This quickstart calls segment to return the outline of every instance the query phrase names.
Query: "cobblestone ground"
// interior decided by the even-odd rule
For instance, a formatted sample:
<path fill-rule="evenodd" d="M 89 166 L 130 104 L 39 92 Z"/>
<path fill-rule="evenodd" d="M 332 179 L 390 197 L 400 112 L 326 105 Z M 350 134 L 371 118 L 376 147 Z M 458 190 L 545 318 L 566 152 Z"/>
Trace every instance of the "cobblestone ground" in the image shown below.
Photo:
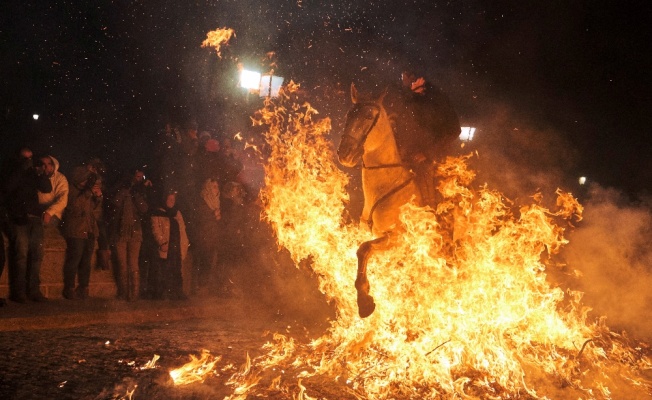
<path fill-rule="evenodd" d="M 327 326 L 325 321 L 307 324 L 284 318 L 279 318 L 248 310 L 238 314 L 208 319 L 121 325 L 94 325 L 82 328 L 12 332 L 0 332 L 0 399 L 221 399 L 233 392 L 223 383 L 244 363 L 247 352 L 253 357 L 259 355 L 261 346 L 269 339 L 262 334 L 266 331 L 283 332 L 303 341 L 321 335 Z M 203 348 L 223 357 L 216 368 L 233 365 L 219 375 L 209 377 L 205 382 L 175 387 L 168 372 L 187 363 L 192 355 L 199 356 Z M 156 355 L 160 356 L 155 369 L 140 369 Z M 275 396 L 275 398 L 292 398 L 292 394 Z M 347 396 L 329 395 L 330 400 Z"/>

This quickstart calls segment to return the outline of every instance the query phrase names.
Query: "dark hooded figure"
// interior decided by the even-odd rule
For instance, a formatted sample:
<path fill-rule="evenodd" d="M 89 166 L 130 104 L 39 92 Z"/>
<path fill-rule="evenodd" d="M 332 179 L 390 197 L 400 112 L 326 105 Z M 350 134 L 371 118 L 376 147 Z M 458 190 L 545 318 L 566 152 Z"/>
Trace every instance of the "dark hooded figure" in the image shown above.
<path fill-rule="evenodd" d="M 151 222 L 152 232 L 159 256 L 154 261 L 150 275 L 150 281 L 153 299 L 160 299 L 166 297 L 173 300 L 185 300 L 187 296 L 183 293 L 182 264 L 187 255 L 189 243 L 184 220 L 182 214 L 176 207 L 177 192 L 173 191 L 167 191 L 164 196 L 161 206 L 153 210 L 151 214 Z"/>

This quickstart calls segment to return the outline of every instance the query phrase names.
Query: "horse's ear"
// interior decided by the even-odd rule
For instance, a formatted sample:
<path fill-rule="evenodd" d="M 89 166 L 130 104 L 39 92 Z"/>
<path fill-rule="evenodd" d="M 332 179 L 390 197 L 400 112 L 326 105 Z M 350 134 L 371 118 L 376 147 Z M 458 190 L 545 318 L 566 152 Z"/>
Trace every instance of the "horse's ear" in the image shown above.
<path fill-rule="evenodd" d="M 358 92 L 356 88 L 354 83 L 352 83 L 351 86 L 351 99 L 353 104 L 356 104 L 358 101 Z"/>

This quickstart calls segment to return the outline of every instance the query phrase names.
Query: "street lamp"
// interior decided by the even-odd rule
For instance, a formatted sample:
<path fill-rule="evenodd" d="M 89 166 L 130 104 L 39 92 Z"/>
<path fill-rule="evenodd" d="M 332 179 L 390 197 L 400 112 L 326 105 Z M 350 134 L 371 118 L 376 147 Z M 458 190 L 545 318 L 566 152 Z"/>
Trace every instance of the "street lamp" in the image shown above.
<path fill-rule="evenodd" d="M 473 140 L 473 139 L 476 129 L 475 127 L 461 127 L 461 132 L 459 136 L 459 139 L 463 141 L 469 141 Z"/>
<path fill-rule="evenodd" d="M 247 89 L 260 90 L 261 74 L 257 72 L 243 69 L 240 74 L 240 87 Z"/>
<path fill-rule="evenodd" d="M 280 89 L 285 78 L 272 75 L 262 75 L 257 72 L 243 69 L 240 74 L 240 87 L 259 92 L 260 97 L 277 97 Z"/>

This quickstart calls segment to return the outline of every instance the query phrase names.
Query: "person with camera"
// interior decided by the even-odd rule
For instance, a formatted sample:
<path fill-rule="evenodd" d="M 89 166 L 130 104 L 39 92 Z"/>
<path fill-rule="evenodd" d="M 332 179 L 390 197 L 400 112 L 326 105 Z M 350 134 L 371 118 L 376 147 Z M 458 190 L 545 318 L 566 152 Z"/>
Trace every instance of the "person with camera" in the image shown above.
<path fill-rule="evenodd" d="M 136 169 L 122 179 L 109 201 L 107 209 L 108 237 L 116 257 L 117 264 L 115 270 L 117 289 L 117 298 L 132 301 L 140 298 L 140 271 L 139 260 L 141 247 L 143 240 L 143 232 L 142 221 L 148 211 L 147 191 L 152 187 L 152 182 L 147 180 L 142 170 Z"/>
<path fill-rule="evenodd" d="M 89 295 L 89 285 L 91 269 L 91 262 L 96 240 L 99 234 L 98 222 L 102 216 L 102 175 L 105 168 L 99 159 L 92 159 L 85 164 L 75 167 L 70 175 L 70 182 L 68 204 L 63 217 L 63 234 L 66 240 L 66 256 L 63 269 L 64 277 L 63 297 L 67 299 L 86 299 Z M 74 286 L 77 279 L 77 287 Z"/>
<path fill-rule="evenodd" d="M 39 193 L 51 193 L 52 185 L 47 173 L 44 161 L 45 157 L 36 158 L 36 162 L 32 162 L 32 152 L 27 147 L 20 150 L 19 159 L 13 167 L 11 174 L 4 184 L 3 189 L 5 196 L 12 259 L 9 266 L 10 299 L 19 303 L 25 303 L 28 299 L 39 302 L 48 300 L 40 291 L 40 268 L 43 257 L 44 227 L 42 217 L 45 207 L 39 204 Z"/>

